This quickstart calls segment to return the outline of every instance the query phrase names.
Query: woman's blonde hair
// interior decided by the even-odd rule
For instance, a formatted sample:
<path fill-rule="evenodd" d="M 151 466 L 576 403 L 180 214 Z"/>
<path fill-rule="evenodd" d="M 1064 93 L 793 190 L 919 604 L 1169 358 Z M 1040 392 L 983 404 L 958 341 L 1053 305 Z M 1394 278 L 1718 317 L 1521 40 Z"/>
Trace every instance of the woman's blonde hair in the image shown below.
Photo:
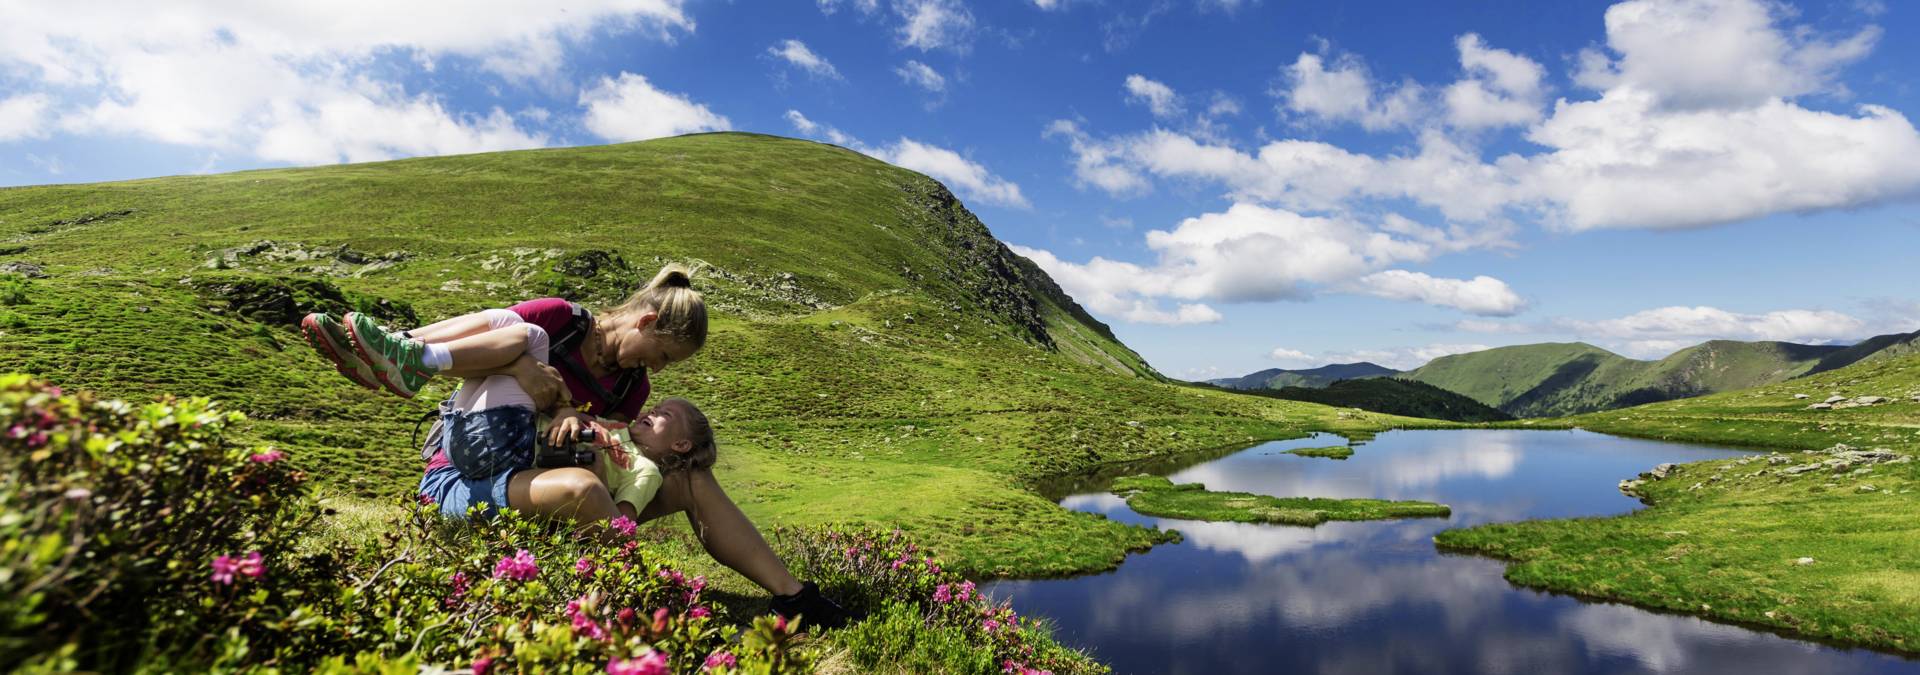
<path fill-rule="evenodd" d="M 650 311 L 655 312 L 658 318 L 652 325 L 654 330 L 673 337 L 676 341 L 696 349 L 703 347 L 708 331 L 708 319 L 703 296 L 691 287 L 691 271 L 681 264 L 668 264 L 645 286 L 611 311 L 615 314 L 631 316 Z"/>
<path fill-rule="evenodd" d="M 687 469 L 709 469 L 717 462 L 717 443 L 709 420 L 694 404 L 684 398 L 668 398 L 662 404 L 679 403 L 685 410 L 684 419 L 692 446 L 688 452 L 668 454 L 659 464 L 663 476 Z"/>

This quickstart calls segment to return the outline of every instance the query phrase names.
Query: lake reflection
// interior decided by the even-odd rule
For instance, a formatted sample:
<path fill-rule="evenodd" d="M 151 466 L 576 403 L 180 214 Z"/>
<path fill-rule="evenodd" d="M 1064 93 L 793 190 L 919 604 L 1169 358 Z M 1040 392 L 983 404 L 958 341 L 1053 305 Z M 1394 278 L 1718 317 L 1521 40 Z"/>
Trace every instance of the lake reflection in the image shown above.
<path fill-rule="evenodd" d="M 1624 439 L 1581 431 L 1397 431 L 1381 435 L 1344 461 L 1284 455 L 1283 449 L 1339 444 L 1340 438 L 1326 436 L 1267 444 L 1169 474 L 1175 482 L 1202 482 L 1212 489 L 1292 496 L 1418 499 L 1447 503 L 1454 509 L 1451 518 L 1372 522 L 1333 522 L 1314 528 L 1172 520 L 1140 516 L 1108 493 L 1076 494 L 1061 500 L 1069 508 L 1183 531 L 1186 541 L 1132 557 L 1114 573 L 1063 580 L 1003 582 L 991 586 L 995 596 L 1011 596 L 1017 610 L 1054 619 L 1062 642 L 1087 649 L 1122 673 L 1423 672 L 1530 673 L 1716 672 L 1823 673 L 1920 672 L 1920 663 L 1862 650 L 1842 650 L 1687 617 L 1661 615 L 1620 605 L 1596 604 L 1515 588 L 1501 578 L 1503 563 L 1486 558 L 1437 554 L 1430 538 L 1440 530 L 1487 522 L 1624 513 L 1640 506 L 1617 492 L 1615 483 L 1662 462 L 1684 462 L 1740 455 L 1737 451 Z"/>

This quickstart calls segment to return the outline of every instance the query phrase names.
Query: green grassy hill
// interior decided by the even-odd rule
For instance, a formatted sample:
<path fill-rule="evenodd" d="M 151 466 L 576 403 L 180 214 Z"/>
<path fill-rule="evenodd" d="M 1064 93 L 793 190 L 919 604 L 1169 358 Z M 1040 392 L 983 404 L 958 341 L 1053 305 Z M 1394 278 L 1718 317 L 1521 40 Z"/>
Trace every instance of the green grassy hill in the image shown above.
<path fill-rule="evenodd" d="M 1341 417 L 1325 407 L 1168 384 L 1030 263 L 1013 255 L 939 182 L 844 149 L 805 141 L 727 132 L 619 145 L 415 159 L 381 163 L 0 190 L 0 265 L 43 276 L 0 278 L 0 367 L 135 401 L 165 394 L 211 396 L 252 417 L 240 439 L 278 444 L 347 500 L 411 491 L 421 466 L 408 438 L 414 419 L 455 384 L 443 381 L 410 403 L 358 389 L 309 352 L 291 325 L 306 310 L 361 308 L 405 325 L 557 293 L 599 308 L 615 303 L 667 261 L 693 262 L 716 315 L 707 349 L 656 379 L 656 393 L 693 399 L 714 419 L 721 442 L 720 479 L 762 524 L 863 523 L 903 527 L 973 572 L 1043 574 L 1101 569 L 1162 535 L 1059 508 L 1026 487 L 1042 476 L 1321 429 L 1373 430 L 1395 422 L 1384 416 Z"/>
<path fill-rule="evenodd" d="M 1910 352 L 1918 333 L 1876 337 L 1851 347 L 1717 340 L 1686 348 L 1657 361 L 1632 360 L 1584 343 L 1552 343 L 1506 347 L 1443 357 L 1399 376 L 1457 392 L 1518 417 L 1543 417 L 1583 413 L 1677 399 L 1773 383 L 1842 366 L 1884 353 L 1888 356 Z"/>
<path fill-rule="evenodd" d="M 1404 416 L 1465 422 L 1492 422 L 1512 420 L 1512 416 L 1467 397 L 1425 383 L 1386 377 L 1373 377 L 1338 381 L 1324 387 L 1286 387 L 1255 392 L 1261 395 Z"/>
<path fill-rule="evenodd" d="M 1642 474 L 1638 482 L 1622 485 L 1652 507 L 1616 518 L 1539 521 L 1485 526 L 1445 532 L 1436 539 L 1443 548 L 1512 559 L 1506 577 L 1523 585 L 1683 612 L 1901 652 L 1920 653 L 1920 527 L 1920 460 L 1920 353 L 1863 359 L 1847 367 L 1735 391 L 1537 422 L 1534 427 L 1575 426 L 1610 434 L 1774 449 L 1768 454 L 1682 465 Z M 1836 396 L 1872 403 L 1831 409 L 1809 407 Z"/>

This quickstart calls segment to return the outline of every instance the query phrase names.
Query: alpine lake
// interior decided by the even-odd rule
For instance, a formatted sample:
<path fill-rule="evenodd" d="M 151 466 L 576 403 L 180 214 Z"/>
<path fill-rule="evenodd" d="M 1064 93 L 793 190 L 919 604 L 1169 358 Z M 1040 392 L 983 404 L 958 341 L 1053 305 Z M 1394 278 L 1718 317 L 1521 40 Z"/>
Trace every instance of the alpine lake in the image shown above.
<path fill-rule="evenodd" d="M 1699 673 L 1920 673 L 1920 661 L 1862 649 L 1840 648 L 1733 625 L 1519 588 L 1504 580 L 1501 560 L 1438 552 L 1431 538 L 1443 530 L 1492 522 L 1619 515 L 1644 507 L 1617 490 L 1617 483 L 1658 465 L 1739 456 L 1747 451 L 1614 437 L 1585 431 L 1436 430 L 1387 432 L 1355 446 L 1352 457 L 1342 460 L 1293 455 L 1286 450 L 1345 444 L 1341 437 L 1326 435 L 1266 443 L 1178 466 L 1147 467 L 1177 483 L 1203 483 L 1207 489 L 1279 496 L 1426 500 L 1451 505 L 1451 517 L 1320 524 L 1315 527 L 1177 520 L 1139 515 L 1106 489 L 1114 476 L 1089 476 L 1045 487 L 1066 507 L 1128 522 L 1180 530 L 1185 540 L 1130 557 L 1113 572 L 1061 579 L 1004 581 L 988 587 L 995 598 L 1008 598 L 1021 614 L 1049 617 L 1061 642 L 1087 650 L 1120 673 Z"/>

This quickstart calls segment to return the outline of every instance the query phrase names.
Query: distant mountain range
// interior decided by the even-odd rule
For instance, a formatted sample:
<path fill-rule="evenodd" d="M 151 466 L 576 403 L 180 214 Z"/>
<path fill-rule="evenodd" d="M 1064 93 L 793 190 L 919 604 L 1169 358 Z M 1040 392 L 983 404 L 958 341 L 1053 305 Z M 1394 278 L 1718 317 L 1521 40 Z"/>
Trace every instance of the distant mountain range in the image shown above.
<path fill-rule="evenodd" d="M 1711 341 L 1683 349 L 1655 362 L 1627 358 L 1585 343 L 1551 343 L 1505 347 L 1439 358 L 1397 377 L 1428 383 L 1469 397 L 1517 417 L 1548 417 L 1612 409 L 1752 387 L 1839 368 L 1866 360 L 1886 358 L 1920 350 L 1920 332 L 1877 336 L 1851 346 L 1826 346 L 1776 342 Z"/>
<path fill-rule="evenodd" d="M 1461 395 L 1513 417 L 1549 417 L 1620 408 L 1769 384 L 1867 361 L 1920 352 L 1920 331 L 1876 336 L 1850 346 L 1714 340 L 1681 350 L 1657 361 L 1634 360 L 1585 343 L 1549 343 L 1503 347 L 1439 358 L 1405 373 L 1369 363 L 1338 364 L 1303 370 L 1267 369 L 1243 377 L 1208 380 L 1208 384 L 1240 390 L 1276 390 L 1288 387 L 1323 389 L 1340 380 L 1389 377 L 1428 384 Z M 1481 415 L 1457 406 L 1439 406 L 1432 393 L 1376 386 L 1351 388 L 1332 395 L 1293 394 L 1289 398 L 1401 414 L 1463 420 Z M 1385 402 L 1396 395 L 1410 398 L 1392 405 Z M 1423 416 L 1415 410 L 1444 413 Z"/>
<path fill-rule="evenodd" d="M 1208 380 L 1206 383 L 1225 388 L 1244 390 L 1273 389 L 1288 387 L 1323 388 L 1337 381 L 1351 379 L 1391 376 L 1402 372 L 1368 362 L 1358 362 L 1345 364 L 1333 364 L 1312 369 L 1292 370 L 1275 368 L 1259 371 L 1242 377 Z"/>

